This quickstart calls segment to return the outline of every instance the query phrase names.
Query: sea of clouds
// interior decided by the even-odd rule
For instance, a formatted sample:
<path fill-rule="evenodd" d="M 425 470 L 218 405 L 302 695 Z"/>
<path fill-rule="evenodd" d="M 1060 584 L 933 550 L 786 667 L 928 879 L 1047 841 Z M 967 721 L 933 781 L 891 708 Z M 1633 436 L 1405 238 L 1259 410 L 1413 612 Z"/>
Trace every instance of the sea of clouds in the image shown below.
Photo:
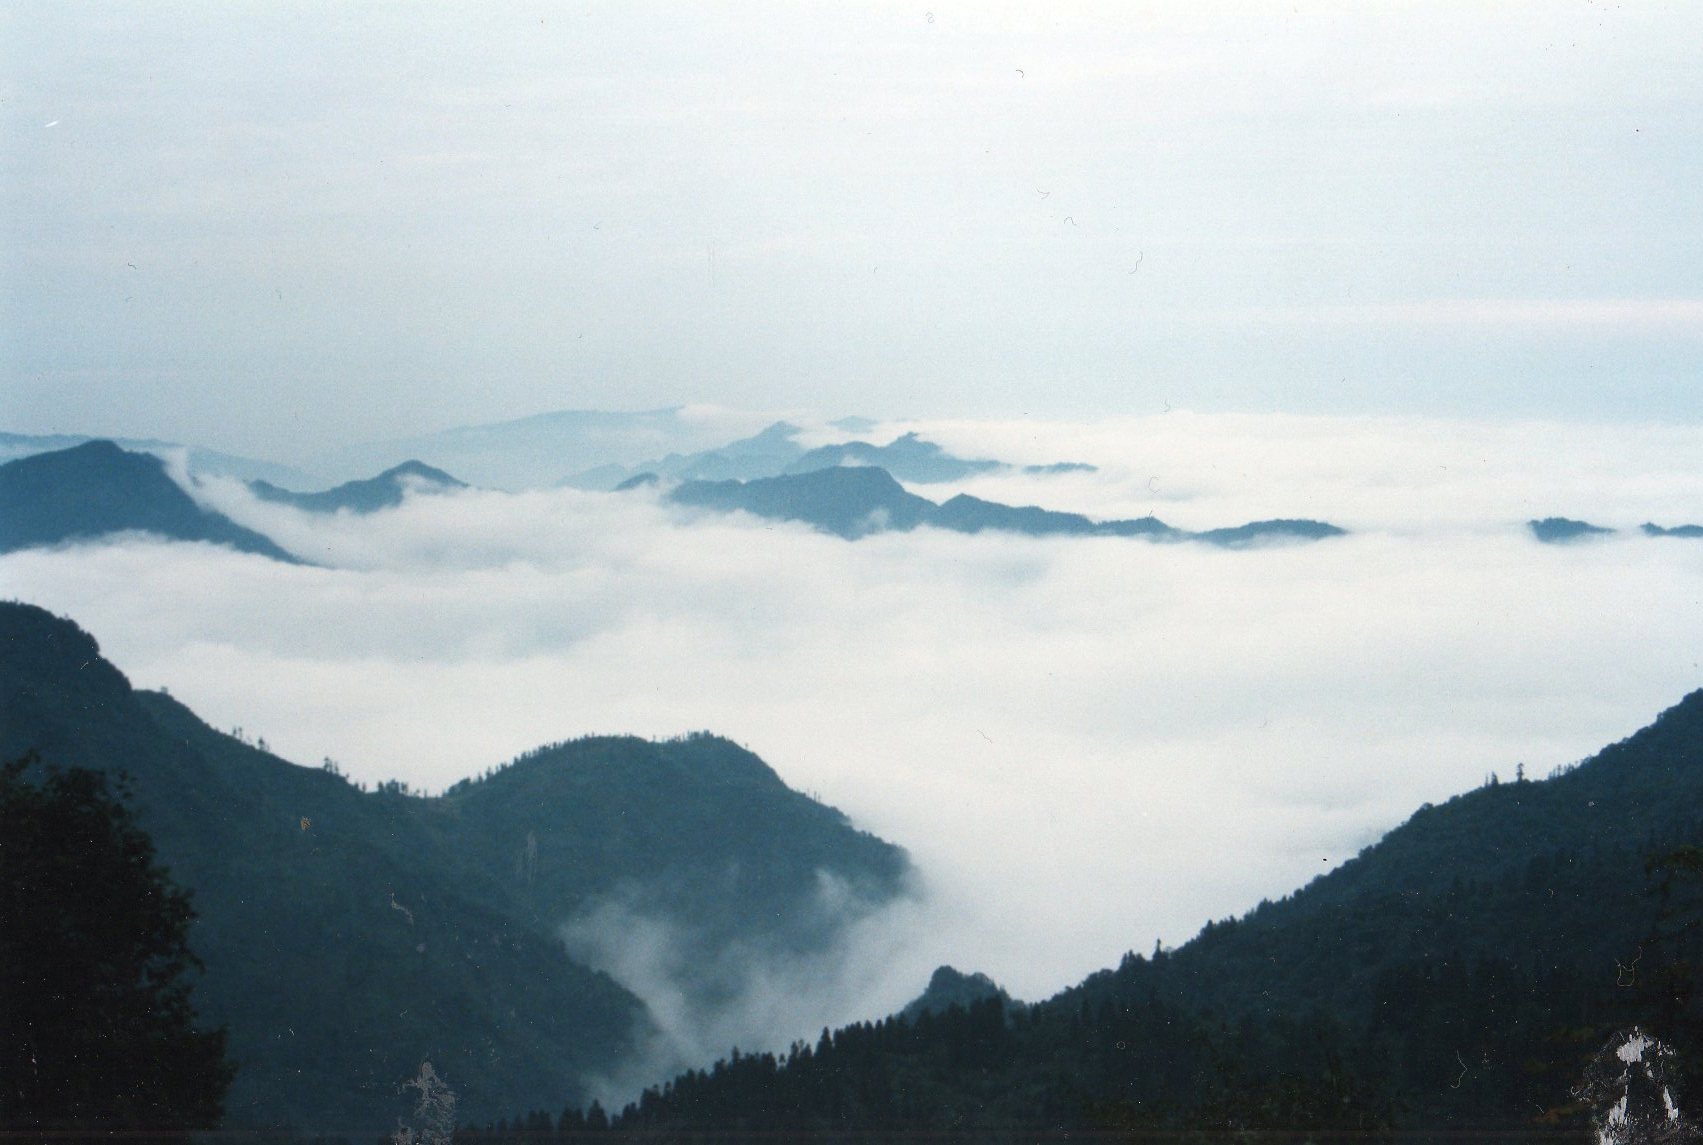
<path fill-rule="evenodd" d="M 784 1044 L 829 1022 L 888 1013 L 916 994 L 939 962 L 988 973 L 1021 997 L 1040 998 L 1135 949 L 1183 942 L 1203 923 L 1284 894 L 1353 855 L 1415 810 L 1521 766 L 1537 778 L 1639 728 L 1703 680 L 1703 542 L 1641 536 L 1637 524 L 1703 521 L 1703 428 L 1176 414 L 1091 423 L 930 421 L 884 425 L 874 441 L 911 428 L 961 454 L 1022 463 L 1090 461 L 1099 471 L 1036 478 L 1013 471 L 915 490 L 938 501 L 959 488 L 992 499 L 1204 528 L 1274 517 L 1320 517 L 1353 532 L 1322 543 L 1237 550 L 1112 538 L 1034 538 L 921 531 L 848 542 L 789 524 L 688 514 L 645 492 L 612 495 L 563 490 L 414 497 L 392 512 L 324 517 L 254 500 L 236 483 L 202 483 L 195 495 L 315 564 L 296 567 L 202 546 L 130 541 L 0 557 L 5 593 L 74 617 L 139 686 L 165 687 L 218 727 L 240 726 L 302 764 L 332 757 L 353 777 L 439 788 L 541 743 L 598 731 L 664 736 L 706 728 L 750 746 L 786 779 L 912 853 L 924 898 L 860 924 L 832 966 L 755 969 L 747 1004 L 731 1014 L 675 1014 L 679 1046 Z M 576 939 L 668 1008 L 653 927 L 626 925 L 645 949 L 589 939 L 581 918 Z M 1603 541 L 1555 547 L 1535 543 L 1523 522 L 1555 514 L 1621 528 Z"/>

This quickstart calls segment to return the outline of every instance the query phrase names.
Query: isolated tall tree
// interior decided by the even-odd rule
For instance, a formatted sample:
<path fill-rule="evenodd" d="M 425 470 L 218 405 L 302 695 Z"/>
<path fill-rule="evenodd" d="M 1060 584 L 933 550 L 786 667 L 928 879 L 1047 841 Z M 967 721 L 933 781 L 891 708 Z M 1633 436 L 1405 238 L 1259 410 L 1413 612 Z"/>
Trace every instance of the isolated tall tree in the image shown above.
<path fill-rule="evenodd" d="M 224 1058 L 225 1032 L 197 1030 L 187 977 L 200 966 L 185 942 L 193 914 L 188 897 L 155 862 L 152 842 L 136 825 L 120 791 L 115 796 L 102 773 L 82 769 L 47 770 L 37 783 L 30 780 L 31 759 L 0 764 L 0 1129 L 184 1129 L 216 1126 L 233 1071 Z"/>

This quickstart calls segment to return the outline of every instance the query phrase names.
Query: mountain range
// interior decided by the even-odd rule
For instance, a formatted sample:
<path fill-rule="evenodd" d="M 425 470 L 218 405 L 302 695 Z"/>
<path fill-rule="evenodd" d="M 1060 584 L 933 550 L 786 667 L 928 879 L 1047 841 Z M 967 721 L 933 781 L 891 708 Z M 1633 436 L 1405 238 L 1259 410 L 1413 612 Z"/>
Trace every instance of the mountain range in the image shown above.
<path fill-rule="evenodd" d="M 1035 507 L 1013 507 L 960 493 L 941 505 L 909 492 L 883 468 L 857 465 L 834 465 L 793 475 L 744 481 L 685 481 L 662 494 L 672 504 L 802 522 L 849 539 L 880 532 L 929 526 L 964 533 L 995 531 L 1034 536 L 1062 535 L 1139 537 L 1168 541 L 1197 541 L 1238 548 L 1276 540 L 1318 540 L 1344 531 L 1324 522 L 1282 519 L 1198 532 L 1181 531 L 1154 518 L 1106 521 Z M 176 540 L 213 542 L 283 560 L 295 560 L 267 538 L 199 505 L 168 475 L 159 457 L 124 450 L 110 442 L 89 442 L 70 449 L 31 456 L 0 466 L 0 551 L 95 538 L 110 533 L 141 531 Z M 316 512 L 370 513 L 398 505 L 408 493 L 447 493 L 469 486 L 444 471 L 412 459 L 369 479 L 353 481 L 319 492 L 295 492 L 262 480 L 248 483 L 259 499 Z M 625 491 L 659 483 L 654 474 L 642 473 L 617 487 Z"/>
<path fill-rule="evenodd" d="M 312 484 L 313 478 L 298 468 L 276 462 L 230 454 L 197 446 L 155 439 L 103 438 L 96 435 L 69 434 L 31 435 L 0 432 L 0 463 L 38 454 L 60 451 L 92 441 L 108 440 L 129 451 L 152 453 L 162 457 L 181 455 L 190 473 L 198 475 L 229 477 L 245 481 L 262 480 L 292 485 Z"/>
<path fill-rule="evenodd" d="M 96 440 L 61 450 L 31 455 L 0 465 L 0 552 L 80 541 L 123 532 L 143 532 L 181 541 L 213 543 L 291 563 L 296 559 L 269 539 L 199 505 L 169 476 L 160 457 L 150 453 L 128 451 L 111 442 Z"/>
<path fill-rule="evenodd" d="M 679 458 L 674 474 L 766 471 L 788 456 L 790 472 L 770 477 L 675 480 L 647 470 L 623 478 L 613 489 L 659 488 L 663 501 L 680 506 L 799 522 L 847 539 L 926 526 L 962 533 L 1001 532 L 1030 536 L 1108 536 L 1198 542 L 1237 549 L 1275 542 L 1313 541 L 1343 535 L 1341 527 L 1311 519 L 1278 518 L 1198 531 L 1182 530 L 1153 517 L 1107 520 L 1035 506 L 1013 506 L 961 493 L 938 504 L 907 490 L 886 468 L 847 463 L 846 446 L 831 447 L 837 452 L 803 451 L 792 442 L 794 427 L 780 423 L 723 451 Z M 171 478 L 159 454 L 129 451 L 110 441 L 89 440 L 65 449 L 33 453 L 0 466 L 0 552 L 83 541 L 125 532 L 141 532 L 175 540 L 213 543 L 286 561 L 297 559 L 268 538 L 202 506 Z M 258 478 L 247 483 L 256 498 L 316 512 L 366 514 L 398 506 L 409 493 L 446 493 L 471 487 L 443 470 L 412 458 L 373 476 L 315 492 L 298 492 Z M 1527 522 L 1534 538 L 1558 545 L 1613 534 L 1615 530 L 1568 518 L 1554 517 Z M 915 455 L 939 470 L 1001 463 L 960 461 L 909 435 L 887 447 L 890 456 Z M 1703 537 L 1703 527 L 1690 524 L 1666 527 L 1645 523 L 1639 531 L 1649 537 Z"/>
<path fill-rule="evenodd" d="M 615 905 L 626 919 L 666 925 L 681 956 L 676 986 L 686 997 L 713 1001 L 725 993 L 729 947 L 808 955 L 831 945 L 854 919 L 907 893 L 910 865 L 902 850 L 853 828 L 842 814 L 787 788 L 762 760 L 723 738 L 702 734 L 665 742 L 606 736 L 546 746 L 432 797 L 389 783 L 364 791 L 334 769 L 293 766 L 240 735 L 214 730 L 165 693 L 135 690 L 78 626 L 30 605 L 0 603 L 0 759 L 38 753 L 42 765 L 127 774 L 137 813 L 174 880 L 191 891 L 198 916 L 189 941 L 207 968 L 193 995 L 204 1021 L 227 1025 L 238 1074 L 227 1105 L 232 1126 L 379 1131 L 394 1127 L 398 1088 L 426 1059 L 455 1085 L 468 1117 L 543 1101 L 586 1100 L 589 1085 L 637 1060 L 655 1060 L 657 1027 L 641 998 L 569 954 L 565 926 Z"/>
<path fill-rule="evenodd" d="M 561 484 L 591 490 L 609 490 L 647 474 L 675 481 L 740 481 L 805 474 L 838 467 L 882 468 L 898 480 L 919 484 L 954 482 L 981 474 L 1016 470 L 1033 475 L 1094 471 L 1095 466 L 1074 462 L 1016 467 L 996 460 L 959 458 L 913 432 L 903 434 L 884 446 L 856 440 L 808 448 L 798 442 L 801 427 L 782 421 L 769 426 L 756 435 L 698 453 L 676 454 L 632 465 L 607 464 L 572 475 Z M 848 428 L 871 428 L 855 420 L 839 423 Z"/>
<path fill-rule="evenodd" d="M 1537 540 L 1550 544 L 1567 544 L 1612 536 L 1616 533 L 1616 529 L 1562 516 L 1530 520 L 1526 525 Z M 1640 532 L 1647 537 L 1667 537 L 1693 539 L 1703 538 L 1703 526 L 1688 524 L 1666 527 L 1646 522 L 1639 527 Z"/>
<path fill-rule="evenodd" d="M 371 478 L 352 481 L 318 492 L 295 492 L 262 480 L 248 482 L 249 489 L 262 500 L 287 504 L 312 512 L 330 512 L 345 511 L 362 514 L 399 506 L 408 492 L 440 493 L 469 487 L 446 472 L 410 459 Z"/>
<path fill-rule="evenodd" d="M 634 459 L 709 449 L 726 440 L 728 429 L 752 425 L 750 417 L 671 407 L 633 412 L 582 410 L 554 411 L 508 421 L 457 427 L 419 436 L 347 446 L 312 459 L 315 470 L 343 480 L 387 468 L 413 458 L 454 473 L 478 486 L 511 491 L 559 484 L 564 473 L 597 467 L 632 463 Z"/>
<path fill-rule="evenodd" d="M 1195 532 L 1177 529 L 1153 517 L 1098 522 L 1082 515 L 1027 506 L 1010 506 L 961 493 L 940 504 L 911 493 L 882 468 L 842 465 L 794 475 L 745 481 L 686 481 L 662 494 L 668 503 L 723 512 L 742 511 L 762 518 L 800 522 L 846 539 L 927 526 L 963 533 L 1006 532 L 1030 536 L 1095 536 L 1140 537 L 1157 541 L 1197 541 L 1227 547 L 1242 547 L 1275 541 L 1317 540 L 1345 534 L 1343 529 L 1325 522 L 1293 519 L 1258 521 L 1234 527 Z M 638 488 L 640 478 L 629 481 L 627 488 Z"/>

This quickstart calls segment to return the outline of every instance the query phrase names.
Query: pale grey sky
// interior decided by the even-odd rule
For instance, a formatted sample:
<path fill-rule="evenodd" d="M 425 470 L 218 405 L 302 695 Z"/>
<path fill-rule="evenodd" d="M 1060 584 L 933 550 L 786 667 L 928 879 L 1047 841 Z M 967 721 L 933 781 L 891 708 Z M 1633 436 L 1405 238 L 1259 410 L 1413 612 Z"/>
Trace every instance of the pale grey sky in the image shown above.
<path fill-rule="evenodd" d="M 1690 3 L 1002 5 L 967 3 L 653 5 L 580 3 L 174 5 L 9 4 L 0 20 L 0 430 L 145 434 L 270 456 L 564 408 L 644 408 L 694 402 L 898 416 L 1093 416 L 1164 408 L 1696 421 L 1703 413 L 1703 68 L 1703 10 Z"/>

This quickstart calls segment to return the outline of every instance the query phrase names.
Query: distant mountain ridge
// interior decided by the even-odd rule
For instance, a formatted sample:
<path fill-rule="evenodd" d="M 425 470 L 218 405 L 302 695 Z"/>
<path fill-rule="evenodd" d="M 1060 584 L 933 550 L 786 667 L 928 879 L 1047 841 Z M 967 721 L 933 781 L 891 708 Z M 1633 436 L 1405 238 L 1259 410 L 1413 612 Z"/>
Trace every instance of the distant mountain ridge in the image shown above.
<path fill-rule="evenodd" d="M 749 420 L 733 414 L 703 418 L 684 406 L 639 411 L 559 410 L 506 421 L 465 426 L 395 440 L 367 442 L 342 448 L 316 460 L 316 467 L 344 478 L 386 469 L 411 457 L 453 473 L 480 487 L 512 491 L 558 485 L 564 473 L 599 467 L 620 466 L 641 458 L 712 448 L 724 439 L 725 426 Z"/>
<path fill-rule="evenodd" d="M 469 487 L 444 471 L 410 459 L 369 479 L 351 481 L 323 491 L 310 493 L 290 491 L 262 480 L 249 482 L 248 487 L 258 497 L 269 502 L 289 504 L 312 512 L 335 512 L 340 510 L 363 514 L 399 506 L 408 492 L 441 493 Z"/>
<path fill-rule="evenodd" d="M 611 490 L 642 477 L 713 481 L 765 477 L 782 472 L 804 454 L 804 449 L 794 439 L 800 428 L 785 421 L 772 424 L 755 435 L 691 454 L 671 453 L 664 457 L 631 465 L 607 464 L 564 478 L 560 484 L 590 490 Z"/>
<path fill-rule="evenodd" d="M 1612 535 L 1616 530 L 1580 520 L 1562 517 L 1550 517 L 1528 521 L 1528 526 L 1534 537 L 1541 542 L 1551 544 L 1567 544 Z"/>
<path fill-rule="evenodd" d="M 235 455 L 188 444 L 148 438 L 118 438 L 92 434 L 66 434 L 32 435 L 0 432 L 0 463 L 41 453 L 56 452 L 92 441 L 108 440 L 128 451 L 150 453 L 160 456 L 182 454 L 192 475 L 229 477 L 241 480 L 264 480 L 289 484 L 311 483 L 311 477 L 295 467 L 271 461 Z"/>
<path fill-rule="evenodd" d="M 428 1059 L 454 1087 L 467 1117 L 587 1095 L 587 1078 L 608 1075 L 650 1045 L 657 1031 L 641 1000 L 570 955 L 559 932 L 564 923 L 609 901 L 668 924 L 689 956 L 677 986 L 686 996 L 728 988 L 716 970 L 729 943 L 804 954 L 820 950 L 858 915 L 906 893 L 911 870 L 903 851 L 852 827 L 842 814 L 787 788 L 760 758 L 708 734 L 659 743 L 621 736 L 553 744 L 436 797 L 420 797 L 393 783 L 363 792 L 332 770 L 297 767 L 244 740 L 215 730 L 166 694 L 136 691 L 80 628 L 31 605 L 0 603 L 0 759 L 38 750 L 44 763 L 130 774 L 140 819 L 175 881 L 191 889 L 198 913 L 190 944 L 207 966 L 194 996 L 204 1020 L 227 1024 L 239 1072 L 227 1106 L 233 1125 L 383 1133 L 407 1107 L 396 1089 Z M 831 902 L 820 893 L 823 877 L 836 879 L 841 891 Z"/>
<path fill-rule="evenodd" d="M 662 495 L 668 503 L 723 512 L 743 511 L 767 519 L 797 521 L 849 540 L 889 531 L 908 531 L 925 525 L 960 533 L 1005 532 L 1033 536 L 1088 536 L 1139 537 L 1157 541 L 1196 541 L 1226 547 L 1243 547 L 1273 541 L 1312 541 L 1346 534 L 1342 528 L 1323 522 L 1300 519 L 1275 519 L 1198 532 L 1177 529 L 1153 517 L 1098 522 L 1083 515 L 1026 506 L 1010 506 L 960 493 L 941 505 L 909 492 L 883 469 L 865 466 L 823 468 L 795 475 L 746 481 L 686 481 Z"/>
<path fill-rule="evenodd" d="M 908 492 L 884 470 L 864 467 L 822 469 L 795 476 L 740 481 L 688 481 L 667 492 L 666 499 L 675 504 L 727 512 L 742 511 L 764 518 L 804 522 L 848 540 L 891 530 L 908 531 L 930 520 L 936 509 L 934 503 Z"/>
<path fill-rule="evenodd" d="M 170 540 L 212 543 L 286 562 L 300 562 L 269 539 L 199 505 L 167 475 L 163 460 L 152 454 L 126 451 L 110 441 L 94 440 L 62 450 L 30 455 L 0 466 L 0 552 L 88 540 L 123 532 L 143 532 Z"/>
<path fill-rule="evenodd" d="M 822 469 L 849 466 L 867 466 L 885 469 L 898 479 L 918 483 L 936 483 L 962 480 L 972 476 L 1008 468 L 1004 463 L 991 460 L 961 459 L 949 454 L 937 444 L 923 440 L 914 432 L 905 434 L 883 447 L 860 441 L 819 447 L 803 454 L 785 472 L 794 475 Z"/>
<path fill-rule="evenodd" d="M 959 458 L 910 431 L 883 446 L 857 440 L 807 449 L 796 440 L 802 429 L 783 420 L 751 437 L 689 455 L 675 454 L 630 466 L 606 465 L 571 475 L 562 484 L 590 490 L 610 490 L 646 474 L 678 481 L 745 481 L 784 476 L 797 476 L 829 468 L 864 467 L 883 469 L 899 480 L 922 484 L 958 481 L 980 474 L 1014 470 L 1036 475 L 1094 471 L 1095 466 L 1073 461 L 1017 467 L 996 460 Z M 873 426 L 854 419 L 840 424 L 865 432 Z"/>

